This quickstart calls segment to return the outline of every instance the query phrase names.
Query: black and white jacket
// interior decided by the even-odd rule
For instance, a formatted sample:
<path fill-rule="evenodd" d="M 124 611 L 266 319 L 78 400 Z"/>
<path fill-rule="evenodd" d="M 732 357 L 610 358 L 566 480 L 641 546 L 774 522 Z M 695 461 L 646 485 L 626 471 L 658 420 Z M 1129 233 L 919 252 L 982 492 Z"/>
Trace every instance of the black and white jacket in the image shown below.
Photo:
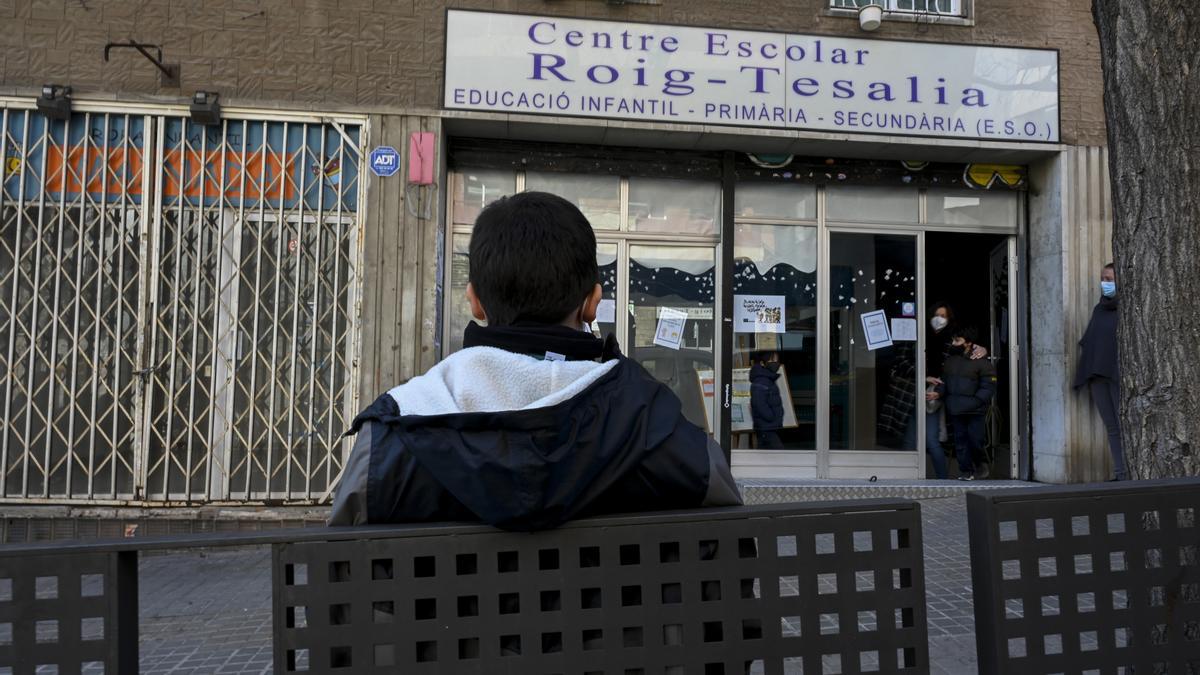
<path fill-rule="evenodd" d="M 742 503 L 721 446 L 682 416 L 680 399 L 639 364 L 606 348 L 604 358 L 584 359 L 601 352 L 601 341 L 585 333 L 561 327 L 535 329 L 532 334 L 471 326 L 465 347 L 424 374 L 382 395 L 355 419 L 350 432 L 358 434 L 336 493 L 330 525 L 432 521 L 478 521 L 509 530 L 549 529 L 579 516 Z"/>

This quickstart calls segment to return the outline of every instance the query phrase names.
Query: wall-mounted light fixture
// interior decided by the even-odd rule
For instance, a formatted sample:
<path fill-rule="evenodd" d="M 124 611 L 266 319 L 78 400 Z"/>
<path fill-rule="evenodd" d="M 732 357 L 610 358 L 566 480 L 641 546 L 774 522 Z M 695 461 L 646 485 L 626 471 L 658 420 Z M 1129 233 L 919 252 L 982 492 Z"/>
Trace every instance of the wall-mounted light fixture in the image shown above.
<path fill-rule="evenodd" d="M 196 124 L 207 126 L 220 125 L 221 117 L 220 106 L 218 102 L 219 96 L 218 92 L 196 91 L 193 96 L 192 101 L 189 107 L 191 121 Z"/>
<path fill-rule="evenodd" d="M 46 84 L 42 86 L 41 94 L 37 99 L 36 105 L 39 112 L 51 119 L 60 120 L 68 120 L 71 115 L 71 87 L 54 84 Z"/>

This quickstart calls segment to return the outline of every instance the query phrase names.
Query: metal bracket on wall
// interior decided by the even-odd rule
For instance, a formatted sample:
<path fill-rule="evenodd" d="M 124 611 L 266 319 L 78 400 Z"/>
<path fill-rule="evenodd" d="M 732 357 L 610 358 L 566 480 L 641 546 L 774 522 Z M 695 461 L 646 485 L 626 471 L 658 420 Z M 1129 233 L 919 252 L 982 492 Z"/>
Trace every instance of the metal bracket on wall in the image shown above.
<path fill-rule="evenodd" d="M 110 51 L 115 48 L 128 48 L 135 49 L 156 66 L 160 72 L 160 86 L 166 88 L 176 88 L 180 86 L 181 69 L 179 64 L 163 64 L 162 59 L 162 50 L 160 46 L 151 44 L 138 43 L 132 41 L 124 43 L 107 43 L 104 49 L 104 60 L 107 64 L 110 59 Z M 153 49 L 157 51 L 157 59 L 147 49 Z"/>

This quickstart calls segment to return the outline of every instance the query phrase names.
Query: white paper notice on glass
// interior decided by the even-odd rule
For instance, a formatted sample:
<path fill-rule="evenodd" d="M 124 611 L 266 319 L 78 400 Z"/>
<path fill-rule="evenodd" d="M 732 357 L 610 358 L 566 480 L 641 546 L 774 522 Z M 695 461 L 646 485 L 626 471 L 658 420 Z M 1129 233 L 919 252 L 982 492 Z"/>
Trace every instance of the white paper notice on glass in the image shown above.
<path fill-rule="evenodd" d="M 653 340 L 654 344 L 676 350 L 680 350 L 684 326 L 688 317 L 685 311 L 667 307 L 660 308 L 656 332 Z"/>
<path fill-rule="evenodd" d="M 915 319 L 905 318 L 891 318 L 891 336 L 894 341 L 898 342 L 902 341 L 915 342 L 917 339 L 917 323 Z"/>
<path fill-rule="evenodd" d="M 874 350 L 886 347 L 892 346 L 893 342 L 888 328 L 888 319 L 884 310 L 878 310 L 860 315 L 868 350 Z"/>
<path fill-rule="evenodd" d="M 615 323 L 615 300 L 611 299 L 602 299 L 597 307 L 597 312 L 595 321 L 598 323 Z"/>
<path fill-rule="evenodd" d="M 738 333 L 786 333 L 785 296 L 779 295 L 734 295 L 734 331 Z"/>

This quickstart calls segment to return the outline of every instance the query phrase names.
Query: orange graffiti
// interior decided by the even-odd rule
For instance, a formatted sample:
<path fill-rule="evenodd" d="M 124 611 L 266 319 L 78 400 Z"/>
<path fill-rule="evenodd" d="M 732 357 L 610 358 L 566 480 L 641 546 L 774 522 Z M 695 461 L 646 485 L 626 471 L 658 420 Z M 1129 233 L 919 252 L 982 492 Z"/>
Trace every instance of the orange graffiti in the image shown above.
<path fill-rule="evenodd" d="M 91 194 L 117 197 L 125 195 L 142 195 L 142 154 L 139 149 L 113 148 L 108 149 L 106 163 L 101 156 L 105 151 L 93 148 L 85 150 L 84 146 L 78 145 L 70 148 L 65 157 L 62 147 L 51 147 L 47 149 L 45 190 L 50 193 L 82 193 L 85 177 L 87 182 L 87 192 Z"/>
<path fill-rule="evenodd" d="M 199 151 L 176 149 L 165 151 L 163 166 L 163 195 L 168 198 L 177 197 L 182 193 L 185 198 L 215 198 L 220 195 L 227 199 L 296 199 L 298 191 L 294 178 L 297 161 L 295 153 L 287 153 L 282 157 L 277 153 L 241 153 L 230 151 L 211 150 L 204 153 L 203 162 Z M 82 192 L 85 179 L 89 195 L 111 197 L 142 195 L 143 152 L 136 148 L 112 148 L 107 151 L 107 161 L 102 160 L 103 150 L 77 144 L 66 151 L 60 147 L 52 147 L 47 150 L 45 187 L 48 193 L 77 194 Z"/>
<path fill-rule="evenodd" d="M 178 197 L 181 193 L 188 198 L 214 198 L 220 194 L 229 199 L 296 199 L 297 188 L 293 178 L 296 161 L 294 153 L 286 153 L 282 158 L 276 153 L 247 153 L 245 157 L 236 151 L 206 150 L 202 160 L 200 151 L 172 149 L 166 152 L 164 160 L 164 197 Z"/>

